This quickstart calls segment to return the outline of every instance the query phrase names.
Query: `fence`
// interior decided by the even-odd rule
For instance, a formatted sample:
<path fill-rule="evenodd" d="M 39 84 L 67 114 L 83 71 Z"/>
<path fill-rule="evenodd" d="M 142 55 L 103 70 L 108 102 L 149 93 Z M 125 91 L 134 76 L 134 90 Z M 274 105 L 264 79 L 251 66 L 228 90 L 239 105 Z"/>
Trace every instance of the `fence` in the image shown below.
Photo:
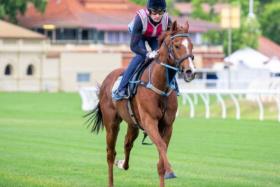
<path fill-rule="evenodd" d="M 227 110 L 226 103 L 224 97 L 230 98 L 234 104 L 235 108 L 235 116 L 238 121 L 241 116 L 239 98 L 244 98 L 248 100 L 256 102 L 258 106 L 259 112 L 259 120 L 264 120 L 264 102 L 276 102 L 277 111 L 278 115 L 277 116 L 279 123 L 280 121 L 280 92 L 277 90 L 243 90 L 245 89 L 239 90 L 232 90 L 210 89 L 193 90 L 189 89 L 182 89 L 181 92 L 182 96 L 183 104 L 184 105 L 188 104 L 190 108 L 190 116 L 191 118 L 195 117 L 195 106 L 198 101 L 198 97 L 200 97 L 204 104 L 205 110 L 205 118 L 210 118 L 211 114 L 210 107 L 210 96 L 212 95 L 216 96 L 218 102 L 219 102 L 221 109 L 221 117 L 226 119 L 227 115 Z"/>
<path fill-rule="evenodd" d="M 182 97 L 183 106 L 189 105 L 190 110 L 189 114 L 191 118 L 195 118 L 195 109 L 199 96 L 203 102 L 205 110 L 205 118 L 209 119 L 211 115 L 210 106 L 210 96 L 216 96 L 217 100 L 220 105 L 221 109 L 221 117 L 225 119 L 227 116 L 227 109 L 226 105 L 225 98 L 230 98 L 234 104 L 235 110 L 235 117 L 238 121 L 241 117 L 240 103 L 239 98 L 244 98 L 251 101 L 256 102 L 258 107 L 259 113 L 259 120 L 264 120 L 264 103 L 269 101 L 270 102 L 275 102 L 277 109 L 277 118 L 280 123 L 280 90 L 260 90 L 254 89 L 256 90 L 250 89 L 249 90 L 243 89 L 228 90 L 218 89 L 180 89 Z M 82 88 L 80 91 L 80 95 L 82 99 L 82 110 L 87 111 L 92 110 L 96 105 L 98 103 L 98 99 L 97 95 L 98 89 L 94 88 Z"/>

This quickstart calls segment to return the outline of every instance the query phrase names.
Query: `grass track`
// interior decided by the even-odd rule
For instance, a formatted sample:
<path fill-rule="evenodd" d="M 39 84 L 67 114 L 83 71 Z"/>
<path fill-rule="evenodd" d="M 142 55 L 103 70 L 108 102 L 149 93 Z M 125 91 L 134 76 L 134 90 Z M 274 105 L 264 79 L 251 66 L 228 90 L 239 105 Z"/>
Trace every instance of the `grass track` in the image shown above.
<path fill-rule="evenodd" d="M 0 187 L 22 186 L 26 187 L 35 186 L 85 186 L 102 187 L 107 185 L 107 167 L 105 151 L 105 133 L 103 132 L 97 136 L 89 133 L 89 129 L 83 125 L 82 113 L 80 109 L 80 99 L 78 94 L 68 94 L 62 93 L 56 94 L 42 93 L 38 94 L 30 93 L 0 93 Z M 167 187 L 181 187 L 190 186 L 201 187 L 205 186 L 238 187 L 256 186 L 260 187 L 267 186 L 280 186 L 280 124 L 275 121 L 260 122 L 255 120 L 240 120 L 242 121 L 215 119 L 190 119 L 181 116 L 176 121 L 168 155 L 174 170 L 179 178 L 166 182 Z M 154 146 L 140 146 L 141 136 L 136 141 L 132 152 L 130 168 L 127 172 L 115 169 L 115 185 L 121 187 L 152 187 L 158 185 L 158 177 L 156 171 L 156 164 L 158 155 Z M 118 159 L 123 158 L 123 141 L 126 127 L 122 124 L 117 145 Z"/>

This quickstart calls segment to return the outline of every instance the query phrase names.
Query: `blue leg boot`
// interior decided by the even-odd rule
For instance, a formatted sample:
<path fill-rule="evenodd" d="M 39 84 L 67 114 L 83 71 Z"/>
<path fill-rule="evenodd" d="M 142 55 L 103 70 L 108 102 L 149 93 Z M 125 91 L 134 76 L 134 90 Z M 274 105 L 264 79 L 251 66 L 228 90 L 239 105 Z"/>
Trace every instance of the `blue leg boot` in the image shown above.
<path fill-rule="evenodd" d="M 175 89 L 177 96 L 179 96 L 180 95 L 179 88 L 176 78 L 174 79 Z"/>

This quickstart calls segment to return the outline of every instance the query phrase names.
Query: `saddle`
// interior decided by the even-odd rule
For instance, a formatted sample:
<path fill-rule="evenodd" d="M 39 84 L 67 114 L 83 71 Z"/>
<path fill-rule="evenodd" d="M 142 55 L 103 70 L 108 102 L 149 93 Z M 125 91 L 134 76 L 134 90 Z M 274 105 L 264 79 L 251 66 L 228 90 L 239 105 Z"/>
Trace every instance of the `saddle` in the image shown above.
<path fill-rule="evenodd" d="M 127 87 L 126 88 L 127 97 L 125 97 L 125 99 L 129 99 L 131 98 L 136 94 L 138 85 L 141 83 L 140 79 L 145 69 L 149 66 L 152 61 L 153 60 L 148 60 L 146 59 L 144 63 L 142 63 L 138 66 L 133 74 L 132 78 L 130 79 Z M 116 91 L 117 89 L 118 88 L 123 76 L 123 74 L 121 74 L 117 79 L 114 84 L 112 89 L 112 93 Z"/>
<path fill-rule="evenodd" d="M 132 78 L 129 81 L 129 83 L 126 89 L 127 96 L 123 99 L 131 99 L 137 93 L 137 89 L 140 84 L 148 88 L 149 85 L 140 80 L 140 79 L 146 68 L 150 65 L 153 60 L 154 59 L 150 59 L 148 60 L 146 59 L 144 63 L 142 63 L 138 66 L 133 74 Z M 117 89 L 122 79 L 122 75 L 123 77 L 122 73 L 115 82 L 112 89 L 112 93 Z M 174 89 L 179 93 L 178 87 L 175 79 L 173 79 L 170 83 L 171 88 Z M 168 77 L 173 77 L 175 72 L 174 71 L 174 70 L 167 69 L 167 75 L 169 80 L 171 80 L 172 79 Z"/>
<path fill-rule="evenodd" d="M 153 60 L 154 59 L 150 59 L 148 60 L 146 59 L 144 63 L 142 63 L 137 67 L 135 72 L 134 72 L 132 77 L 129 81 L 129 83 L 126 89 L 127 89 L 128 97 L 129 98 L 133 97 L 137 92 L 137 88 L 140 83 L 141 83 L 140 79 L 142 75 L 144 72 L 144 71 L 150 64 Z"/>

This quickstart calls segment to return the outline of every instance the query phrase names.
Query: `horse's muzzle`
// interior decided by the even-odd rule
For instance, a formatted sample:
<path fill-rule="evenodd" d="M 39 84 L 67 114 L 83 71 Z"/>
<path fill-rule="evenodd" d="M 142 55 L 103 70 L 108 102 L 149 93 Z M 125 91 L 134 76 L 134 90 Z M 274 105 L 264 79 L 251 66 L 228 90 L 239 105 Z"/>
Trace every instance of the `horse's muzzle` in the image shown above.
<path fill-rule="evenodd" d="M 183 72 L 184 78 L 185 81 L 188 82 L 192 81 L 195 77 L 196 75 L 196 69 L 192 58 L 190 57 L 188 58 L 189 64 L 189 69 L 188 69 Z"/>
<path fill-rule="evenodd" d="M 191 81 L 195 78 L 196 74 L 195 72 L 194 72 L 190 69 L 189 69 L 183 72 L 184 81 L 185 80 L 186 82 L 190 82 Z"/>

